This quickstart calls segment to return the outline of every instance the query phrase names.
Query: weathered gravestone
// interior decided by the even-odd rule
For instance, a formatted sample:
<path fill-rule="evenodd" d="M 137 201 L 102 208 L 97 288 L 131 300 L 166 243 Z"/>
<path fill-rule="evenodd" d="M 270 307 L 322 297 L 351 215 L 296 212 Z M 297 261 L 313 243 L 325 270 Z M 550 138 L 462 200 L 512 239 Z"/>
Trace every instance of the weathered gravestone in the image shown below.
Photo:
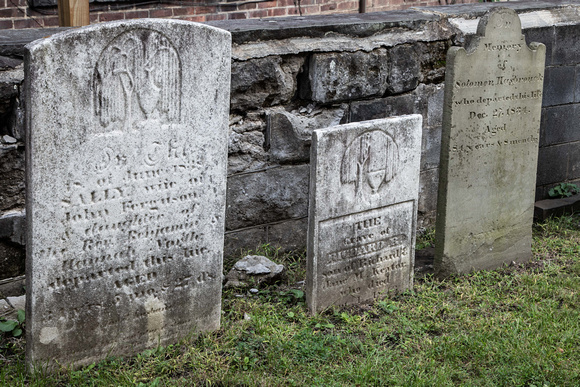
<path fill-rule="evenodd" d="M 476 36 L 467 49 L 453 47 L 448 51 L 445 87 L 445 97 L 436 234 L 435 270 L 440 276 L 480 269 L 490 269 L 512 261 L 523 261 L 531 258 L 531 228 L 533 215 L 545 52 L 545 46 L 537 43 L 526 44 L 518 15 L 510 9 L 500 8 L 491 11 L 480 20 Z"/>
<path fill-rule="evenodd" d="M 338 126 L 314 131 L 312 140 L 308 242 L 307 278 L 306 284 L 308 305 L 313 314 L 333 305 L 345 305 L 366 302 L 378 297 L 387 290 L 394 289 L 403 290 L 412 287 L 413 279 L 414 253 L 421 145 L 421 129 L 422 117 L 418 114 Z"/>
<path fill-rule="evenodd" d="M 217 329 L 220 321 L 230 68 L 230 33 L 190 22 L 150 20 L 104 24 L 66 32 L 28 45 L 26 64 L 28 128 L 27 137 L 27 360 L 30 366 L 81 365 L 112 355 L 129 355 L 149 348 L 174 342 L 192 332 Z"/>

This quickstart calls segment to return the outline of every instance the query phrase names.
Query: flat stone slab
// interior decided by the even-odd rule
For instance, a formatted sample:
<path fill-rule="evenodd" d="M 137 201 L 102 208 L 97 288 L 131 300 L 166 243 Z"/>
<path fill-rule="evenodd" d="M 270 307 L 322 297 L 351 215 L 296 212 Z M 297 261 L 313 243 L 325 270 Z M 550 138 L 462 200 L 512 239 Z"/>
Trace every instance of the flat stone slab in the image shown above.
<path fill-rule="evenodd" d="M 506 8 L 495 8 L 480 20 L 477 33 L 468 48 L 452 47 L 448 52 L 446 74 L 436 236 L 435 272 L 442 277 L 457 273 L 467 273 L 473 270 L 492 269 L 513 261 L 520 262 L 531 258 L 532 227 L 544 70 L 545 46 L 538 43 L 527 45 L 521 31 L 520 19 L 514 11 Z"/>
<path fill-rule="evenodd" d="M 27 45 L 26 69 L 28 126 L 26 167 L 27 175 L 27 361 L 31 368 L 84 365 L 112 355 L 130 355 L 152 347 L 171 344 L 194 332 L 218 329 L 220 323 L 223 239 L 224 228 L 231 41 L 229 32 L 198 24 L 171 20 L 144 19 L 137 21 L 108 23 L 68 31 Z"/>
<path fill-rule="evenodd" d="M 575 195 L 567 198 L 547 199 L 535 202 L 534 209 L 534 218 L 542 221 L 547 219 L 552 216 L 555 217 L 574 213 L 580 211 L 580 195 Z"/>
<path fill-rule="evenodd" d="M 368 302 L 379 297 L 389 290 L 402 290 L 411 288 L 413 283 L 414 254 L 421 146 L 422 118 L 419 114 L 337 126 L 314 131 L 312 139 L 306 292 L 309 309 L 314 314 L 334 305 L 340 306 Z"/>

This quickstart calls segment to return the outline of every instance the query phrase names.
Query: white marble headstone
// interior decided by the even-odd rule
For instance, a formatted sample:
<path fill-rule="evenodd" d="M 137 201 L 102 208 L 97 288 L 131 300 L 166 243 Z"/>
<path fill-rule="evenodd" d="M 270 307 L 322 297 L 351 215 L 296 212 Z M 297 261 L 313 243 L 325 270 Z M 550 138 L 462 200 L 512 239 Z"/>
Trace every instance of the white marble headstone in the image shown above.
<path fill-rule="evenodd" d="M 217 329 L 220 323 L 223 241 L 226 179 L 231 37 L 228 32 L 204 25 L 179 21 L 150 19 L 107 23 L 69 31 L 29 44 L 26 58 L 27 132 L 27 362 L 31 367 L 86 364 L 111 355 L 130 355 L 148 348 L 175 342 L 191 333 Z"/>
<path fill-rule="evenodd" d="M 421 149 L 422 119 L 421 115 L 411 115 L 349 124 L 314 131 L 312 136 L 306 296 L 310 312 L 317 313 L 332 305 L 340 306 L 367 302 L 379 297 L 389 290 L 404 290 L 412 287 L 413 281 L 414 253 Z"/>

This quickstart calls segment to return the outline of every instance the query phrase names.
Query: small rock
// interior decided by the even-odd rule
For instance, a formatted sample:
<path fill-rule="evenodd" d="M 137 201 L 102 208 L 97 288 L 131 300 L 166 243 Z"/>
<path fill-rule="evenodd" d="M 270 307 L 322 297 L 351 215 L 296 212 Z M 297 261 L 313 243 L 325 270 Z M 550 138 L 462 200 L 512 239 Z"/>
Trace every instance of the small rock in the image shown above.
<path fill-rule="evenodd" d="M 7 297 L 7 300 L 10 305 L 16 310 L 21 310 L 19 309 L 25 310 L 25 306 L 26 300 L 25 295 L 21 295 L 23 296 L 11 297 Z"/>
<path fill-rule="evenodd" d="M 259 292 L 259 290 L 255 288 L 252 288 L 248 291 L 251 291 L 249 292 L 255 294 Z"/>
<path fill-rule="evenodd" d="M 236 294 L 235 297 L 240 298 L 244 298 L 244 295 L 238 294 Z"/>
<path fill-rule="evenodd" d="M 252 284 L 258 284 L 263 282 L 268 283 L 274 282 L 280 278 L 284 270 L 284 266 L 275 263 L 263 256 L 249 255 L 237 262 L 225 278 L 226 282 L 225 287 L 241 287 L 248 286 Z"/>
<path fill-rule="evenodd" d="M 8 135 L 4 135 L 2 138 L 2 140 L 4 143 L 11 144 L 17 143 L 17 139 L 13 137 Z"/>
<path fill-rule="evenodd" d="M 238 262 L 239 264 L 240 265 L 236 264 L 235 268 L 238 270 L 243 270 L 247 273 L 245 274 L 253 275 L 270 274 L 271 270 L 266 266 L 260 263 L 258 263 L 254 265 L 249 265 L 246 263 L 242 263 Z"/>

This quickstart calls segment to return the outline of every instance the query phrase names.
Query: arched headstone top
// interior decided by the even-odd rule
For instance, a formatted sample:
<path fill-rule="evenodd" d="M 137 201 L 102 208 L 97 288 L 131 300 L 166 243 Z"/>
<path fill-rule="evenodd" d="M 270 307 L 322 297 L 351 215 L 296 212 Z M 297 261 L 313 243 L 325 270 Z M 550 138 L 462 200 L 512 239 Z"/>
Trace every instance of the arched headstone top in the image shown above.
<path fill-rule="evenodd" d="M 478 23 L 477 32 L 478 36 L 484 36 L 490 39 L 513 40 L 518 41 L 522 38 L 521 29 L 521 22 L 517 13 L 512 9 L 503 7 L 499 7 L 493 9 L 482 17 Z"/>

